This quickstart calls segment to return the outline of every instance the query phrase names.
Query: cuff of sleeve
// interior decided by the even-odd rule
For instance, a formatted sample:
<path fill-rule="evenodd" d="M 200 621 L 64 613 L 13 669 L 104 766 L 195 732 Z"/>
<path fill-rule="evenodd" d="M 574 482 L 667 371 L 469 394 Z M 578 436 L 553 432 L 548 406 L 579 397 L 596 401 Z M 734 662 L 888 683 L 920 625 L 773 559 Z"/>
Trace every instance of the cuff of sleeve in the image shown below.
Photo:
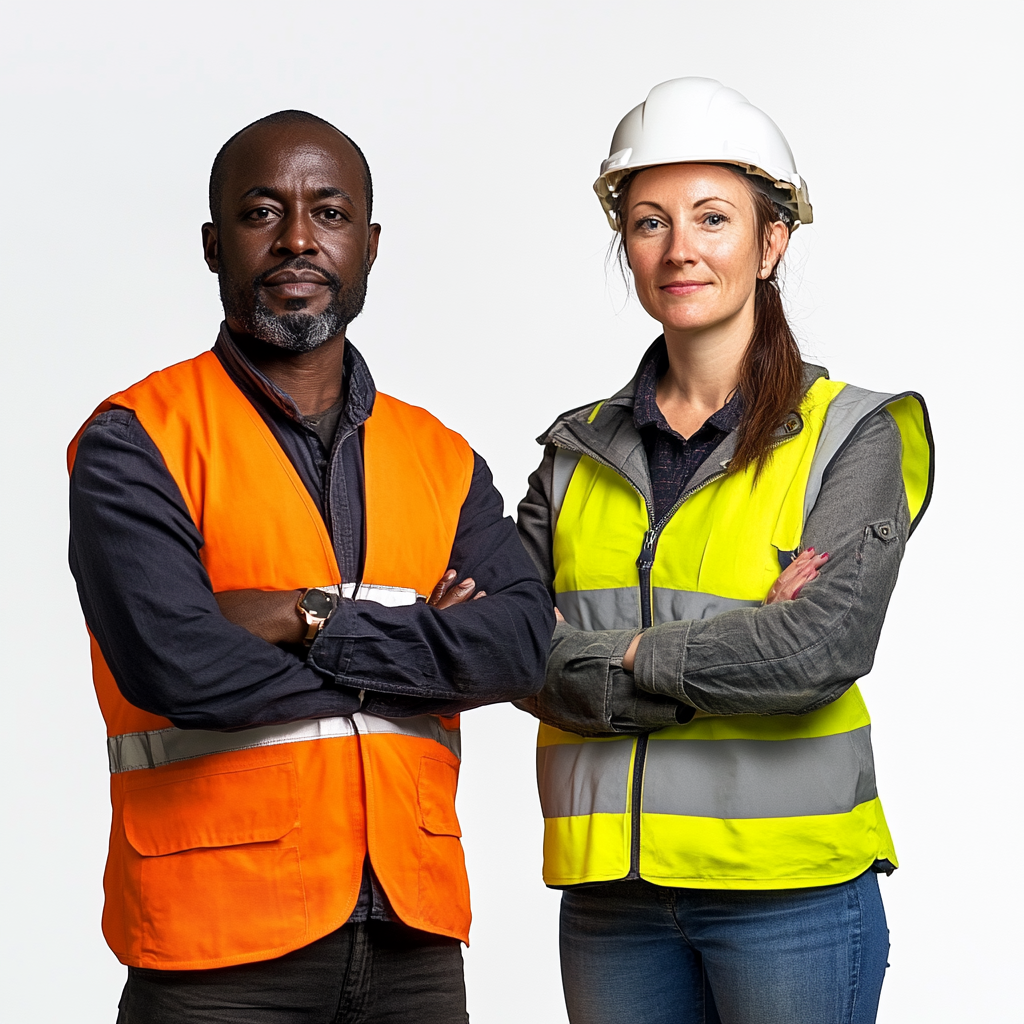
<path fill-rule="evenodd" d="M 618 635 L 613 644 L 609 656 L 609 663 L 611 667 L 621 669 L 624 656 L 631 644 L 638 634 L 643 632 L 640 628 L 632 630 L 627 630 L 615 631 Z"/>
<path fill-rule="evenodd" d="M 662 696 L 653 696 L 638 689 L 634 675 L 622 669 L 622 660 L 631 643 L 641 630 L 624 630 L 614 643 L 609 659 L 609 680 L 610 720 L 612 728 L 620 732 L 654 731 L 678 723 L 677 703 Z"/>
<path fill-rule="evenodd" d="M 685 693 L 684 678 L 688 635 L 692 624 L 688 621 L 679 621 L 654 626 L 644 632 L 639 643 L 634 662 L 634 677 L 638 688 L 649 693 L 670 697 L 689 706 L 694 706 Z"/>
<path fill-rule="evenodd" d="M 319 632 L 308 650 L 307 665 L 336 685 L 342 685 L 341 680 L 347 675 L 353 654 L 354 646 L 353 636 L 356 631 L 355 601 L 342 599 L 326 624 Z"/>

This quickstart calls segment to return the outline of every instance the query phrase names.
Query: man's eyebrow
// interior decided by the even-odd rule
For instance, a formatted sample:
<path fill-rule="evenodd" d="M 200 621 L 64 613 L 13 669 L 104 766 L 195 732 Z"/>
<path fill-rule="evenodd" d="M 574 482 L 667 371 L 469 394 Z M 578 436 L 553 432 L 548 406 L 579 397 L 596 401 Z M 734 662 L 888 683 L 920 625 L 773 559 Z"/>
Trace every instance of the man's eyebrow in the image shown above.
<path fill-rule="evenodd" d="M 279 200 L 282 198 L 280 193 L 271 186 L 258 185 L 248 190 L 240 197 L 242 200 L 259 197 Z"/>
<path fill-rule="evenodd" d="M 352 203 L 352 196 L 346 191 L 338 187 L 330 186 L 325 186 L 314 190 L 315 198 L 322 199 L 337 197 L 342 198 Z"/>
<path fill-rule="evenodd" d="M 272 186 L 258 185 L 249 189 L 241 196 L 242 200 L 253 198 L 265 198 L 283 201 L 283 194 Z M 315 199 L 340 198 L 352 202 L 352 196 L 346 191 L 338 187 L 330 186 L 323 186 L 312 191 Z"/>

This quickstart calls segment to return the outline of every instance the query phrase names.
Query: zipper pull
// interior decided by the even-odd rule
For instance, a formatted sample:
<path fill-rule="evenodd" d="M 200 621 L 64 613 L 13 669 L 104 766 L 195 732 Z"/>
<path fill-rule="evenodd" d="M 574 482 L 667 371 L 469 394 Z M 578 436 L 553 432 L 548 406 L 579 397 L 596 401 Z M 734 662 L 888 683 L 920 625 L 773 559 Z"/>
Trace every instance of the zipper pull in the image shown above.
<path fill-rule="evenodd" d="M 636 565 L 641 571 L 650 570 L 654 564 L 657 539 L 657 533 L 653 530 L 648 530 L 645 533 L 640 553 L 636 561 Z"/>

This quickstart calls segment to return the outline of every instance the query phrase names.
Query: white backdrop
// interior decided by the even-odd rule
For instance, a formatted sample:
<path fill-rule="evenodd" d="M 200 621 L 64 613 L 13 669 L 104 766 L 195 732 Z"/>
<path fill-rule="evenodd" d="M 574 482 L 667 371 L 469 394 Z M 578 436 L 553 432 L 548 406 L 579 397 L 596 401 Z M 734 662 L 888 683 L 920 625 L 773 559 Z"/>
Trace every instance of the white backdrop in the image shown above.
<path fill-rule="evenodd" d="M 608 394 L 624 382 L 657 329 L 604 266 L 609 231 L 590 187 L 618 119 L 659 81 L 692 73 L 721 79 L 771 114 L 787 135 L 814 200 L 816 223 L 797 232 L 789 257 L 788 301 L 804 351 L 838 377 L 878 390 L 920 389 L 929 400 L 940 454 L 935 501 L 909 549 L 866 696 L 873 711 L 880 787 L 904 867 L 882 885 L 894 941 L 881 1018 L 885 1022 L 1019 1021 L 1019 863 L 1018 732 L 1021 674 L 1014 601 L 1019 442 L 1009 420 L 1019 391 L 1021 262 L 1019 25 L 1008 2 L 722 2 L 574 0 L 249 3 L 37 3 L 5 4 L 0 38 L 2 247 L 4 635 L 3 980 L 0 1013 L 10 1022 L 111 1022 L 124 972 L 104 946 L 98 927 L 108 812 L 103 728 L 89 684 L 86 637 L 66 563 L 65 444 L 96 403 L 111 392 L 212 344 L 220 317 L 215 280 L 200 259 L 208 169 L 219 144 L 242 125 L 277 108 L 304 107 L 333 121 L 362 145 L 374 171 L 382 239 L 365 313 L 350 329 L 382 389 L 431 408 L 487 457 L 511 512 L 541 451 L 531 440 L 562 410 Z M 466 953 L 470 1008 L 475 1022 L 564 1022 L 556 955 L 557 894 L 542 888 L 531 719 L 505 706 L 467 714 L 461 813 L 475 898 L 474 946 Z"/>

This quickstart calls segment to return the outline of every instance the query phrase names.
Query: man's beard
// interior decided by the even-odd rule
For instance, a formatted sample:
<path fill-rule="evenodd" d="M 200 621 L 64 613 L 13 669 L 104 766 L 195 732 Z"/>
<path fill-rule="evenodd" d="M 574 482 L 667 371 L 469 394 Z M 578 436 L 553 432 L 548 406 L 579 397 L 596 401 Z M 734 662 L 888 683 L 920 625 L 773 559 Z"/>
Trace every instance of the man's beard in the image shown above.
<path fill-rule="evenodd" d="M 231 287 L 223 268 L 218 275 L 222 302 L 227 317 L 237 323 L 241 330 L 264 342 L 292 352 L 301 353 L 312 351 L 343 331 L 361 312 L 365 301 L 369 269 L 368 261 L 364 262 L 361 276 L 345 288 L 337 276 L 301 257 L 295 257 L 253 279 L 249 290 Z M 294 270 L 312 270 L 327 278 L 331 300 L 321 313 L 315 315 L 300 311 L 307 304 L 305 299 L 289 299 L 285 306 L 296 310 L 280 316 L 274 314 L 262 299 L 261 292 L 264 279 L 284 268 Z"/>

